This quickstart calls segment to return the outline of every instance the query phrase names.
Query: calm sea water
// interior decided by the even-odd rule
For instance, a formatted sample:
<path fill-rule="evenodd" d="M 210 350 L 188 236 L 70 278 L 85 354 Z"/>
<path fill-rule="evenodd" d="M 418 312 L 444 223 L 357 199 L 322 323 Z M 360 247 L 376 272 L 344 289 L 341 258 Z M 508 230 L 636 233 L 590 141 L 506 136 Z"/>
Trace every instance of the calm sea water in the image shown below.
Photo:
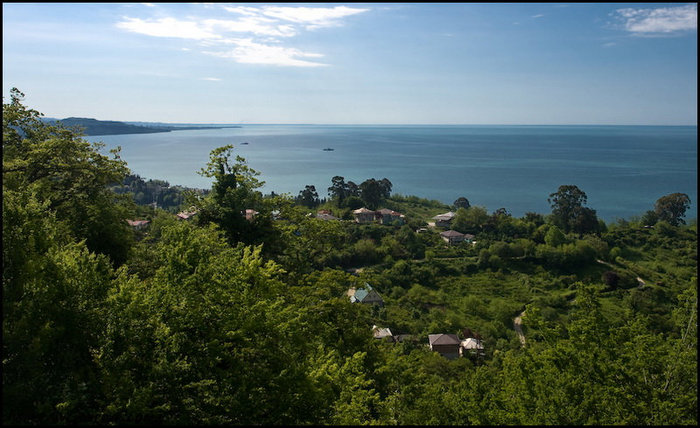
<path fill-rule="evenodd" d="M 358 184 L 369 178 L 388 178 L 394 185 L 392 192 L 438 200 L 449 204 L 463 195 L 473 204 L 486 207 L 489 212 L 505 206 L 517 218 L 530 211 L 546 214 L 552 211 L 546 199 L 562 184 L 575 184 L 588 195 L 588 207 L 595 209 L 600 217 L 607 221 L 639 215 L 650 209 L 659 197 L 676 192 L 687 193 L 693 202 L 686 219 L 697 218 L 697 127 L 627 126 L 385 126 L 245 125 L 241 128 L 177 131 L 166 133 L 87 137 L 92 141 L 102 141 L 109 148 L 122 147 L 122 157 L 132 170 L 143 178 L 163 179 L 174 185 L 209 188 L 211 180 L 196 173 L 207 164 L 212 149 L 228 144 L 235 145 L 235 153 L 245 158 L 266 183 L 262 192 L 291 193 L 294 197 L 307 185 L 315 185 L 320 197 L 325 197 L 333 176 L 339 175 Z"/>

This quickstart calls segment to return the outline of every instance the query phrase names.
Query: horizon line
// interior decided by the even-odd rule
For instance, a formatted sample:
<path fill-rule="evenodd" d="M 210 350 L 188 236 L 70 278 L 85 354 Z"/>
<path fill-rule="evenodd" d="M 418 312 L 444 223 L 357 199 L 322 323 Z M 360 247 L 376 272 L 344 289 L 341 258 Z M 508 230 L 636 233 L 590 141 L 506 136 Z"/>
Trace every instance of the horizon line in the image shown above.
<path fill-rule="evenodd" d="M 163 121 L 129 120 L 100 119 L 76 116 L 70 116 L 59 120 L 71 118 L 93 119 L 103 121 L 116 121 L 126 123 L 147 123 L 177 125 L 282 125 L 287 126 L 291 125 L 312 126 L 660 126 L 697 127 L 697 123 L 693 124 L 646 124 L 624 123 L 607 124 L 601 123 L 578 123 L 558 124 L 536 123 L 328 123 L 294 122 L 290 123 L 278 122 L 167 122 Z M 46 119 L 57 119 L 52 116 L 41 116 Z"/>

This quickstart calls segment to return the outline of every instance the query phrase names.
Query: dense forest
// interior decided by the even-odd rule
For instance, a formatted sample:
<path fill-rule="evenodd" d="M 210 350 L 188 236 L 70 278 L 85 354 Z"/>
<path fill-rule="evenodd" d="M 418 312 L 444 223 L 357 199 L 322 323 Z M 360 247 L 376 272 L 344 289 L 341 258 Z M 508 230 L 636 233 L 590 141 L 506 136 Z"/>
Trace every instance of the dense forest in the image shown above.
<path fill-rule="evenodd" d="M 183 192 L 178 209 L 197 214 L 184 217 L 150 205 L 153 197 L 134 198 L 134 193 L 113 191 L 126 183 L 137 191 L 144 181 L 133 177 L 118 151 L 101 154 L 102 145 L 85 141 L 73 129 L 40 121 L 41 114 L 23 104 L 23 94 L 13 88 L 10 102 L 3 104 L 3 260 L 2 419 L 4 424 L 130 424 L 419 425 L 592 424 L 697 425 L 697 227 L 695 219 L 685 220 L 689 197 L 678 192 L 658 198 L 639 217 L 608 223 L 598 219 L 582 188 L 564 184 L 546 197 L 553 211 L 514 217 L 503 207 L 491 213 L 463 196 L 451 204 L 392 193 L 390 180 L 370 178 L 359 185 L 330 176 L 327 199 L 309 185 L 296 197 L 260 193 L 261 178 L 230 145 L 215 149 L 200 173 L 214 180 L 209 192 Z M 480 345 L 453 359 L 428 345 L 439 334 Z M 440 233 L 449 229 L 465 240 L 449 244 Z M 435 217 L 450 211 L 451 224 L 444 228 Z M 145 228 L 133 228 L 126 220 L 149 220 Z M 374 292 L 381 304 L 360 301 Z M 391 221 L 371 220 L 379 212 Z M 356 221 L 371 211 L 369 222 Z"/>

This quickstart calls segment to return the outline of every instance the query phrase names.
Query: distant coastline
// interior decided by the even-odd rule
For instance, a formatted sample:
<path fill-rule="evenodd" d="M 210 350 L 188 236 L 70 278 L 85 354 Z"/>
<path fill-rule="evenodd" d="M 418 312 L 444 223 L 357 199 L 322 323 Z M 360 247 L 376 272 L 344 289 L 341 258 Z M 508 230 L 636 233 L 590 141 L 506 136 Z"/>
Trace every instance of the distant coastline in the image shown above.
<path fill-rule="evenodd" d="M 58 123 L 70 128 L 82 128 L 82 135 L 91 136 L 110 135 L 141 134 L 158 133 L 185 130 L 219 129 L 226 128 L 241 128 L 241 126 L 235 125 L 223 125 L 201 126 L 170 124 L 151 124 L 144 122 L 138 122 L 139 124 L 130 123 L 115 121 L 107 121 L 90 118 L 83 118 L 72 117 L 64 119 L 45 118 L 44 121 L 53 124 Z"/>

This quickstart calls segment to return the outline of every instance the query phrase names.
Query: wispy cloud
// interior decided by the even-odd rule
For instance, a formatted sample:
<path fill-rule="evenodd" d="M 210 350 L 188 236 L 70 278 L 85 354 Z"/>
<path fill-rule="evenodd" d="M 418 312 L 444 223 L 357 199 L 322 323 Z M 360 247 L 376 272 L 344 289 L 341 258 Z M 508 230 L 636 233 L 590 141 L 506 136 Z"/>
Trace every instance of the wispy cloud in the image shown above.
<path fill-rule="evenodd" d="M 531 17 L 535 19 L 540 18 L 546 16 L 542 14 L 535 14 L 537 15 L 534 15 Z"/>
<path fill-rule="evenodd" d="M 649 9 L 645 9 L 625 8 L 616 10 L 612 15 L 622 23 L 624 29 L 636 35 L 650 36 L 659 35 L 669 35 L 697 29 L 697 5 L 693 4 L 689 5 L 674 7 L 664 7 Z"/>
<path fill-rule="evenodd" d="M 229 40 L 237 46 L 231 50 L 223 51 L 204 51 L 203 53 L 217 57 L 234 59 L 236 62 L 250 64 L 262 64 L 282 66 L 307 67 L 319 67 L 328 66 L 325 64 L 306 60 L 302 58 L 319 58 L 324 55 L 316 53 L 303 52 L 295 48 L 287 48 L 280 46 L 274 46 L 257 43 L 249 39 Z"/>
<path fill-rule="evenodd" d="M 175 18 L 165 18 L 149 21 L 136 18 L 125 17 L 124 19 L 116 24 L 117 27 L 128 31 L 155 37 L 166 37 L 190 39 L 200 40 L 213 39 L 219 39 L 221 36 L 211 31 L 198 22 L 179 20 Z"/>
<path fill-rule="evenodd" d="M 333 8 L 299 7 L 289 7 L 267 6 L 262 8 L 262 13 L 266 16 L 305 25 L 307 30 L 340 25 L 340 19 L 367 11 L 368 9 L 349 8 L 344 6 L 337 6 Z"/>
<path fill-rule="evenodd" d="M 116 24 L 117 28 L 136 33 L 156 37 L 166 37 L 195 40 L 209 49 L 203 53 L 219 57 L 232 59 L 238 63 L 301 67 L 321 67 L 329 65 L 312 60 L 315 58 L 322 58 L 322 54 L 305 52 L 297 48 L 281 45 L 280 39 L 288 40 L 306 31 L 343 25 L 344 18 L 365 12 L 369 9 L 340 6 L 330 7 L 303 7 L 269 6 L 256 7 L 244 6 L 223 6 L 217 10 L 224 11 L 224 15 L 213 18 L 183 18 L 171 17 L 152 19 L 125 17 Z M 236 15 L 229 18 L 228 14 Z"/>

